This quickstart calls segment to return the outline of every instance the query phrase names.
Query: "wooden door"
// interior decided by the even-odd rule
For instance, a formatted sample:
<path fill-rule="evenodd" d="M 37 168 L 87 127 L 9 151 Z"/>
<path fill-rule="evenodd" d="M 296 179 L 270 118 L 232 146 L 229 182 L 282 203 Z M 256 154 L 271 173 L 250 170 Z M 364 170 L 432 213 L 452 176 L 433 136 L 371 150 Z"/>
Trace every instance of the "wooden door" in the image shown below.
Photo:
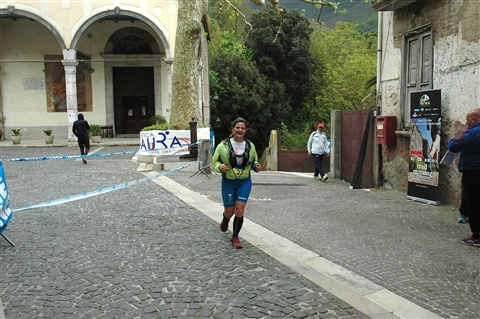
<path fill-rule="evenodd" d="M 139 134 L 142 128 L 148 126 L 148 121 L 149 117 L 148 110 L 148 100 L 146 96 L 135 96 L 131 97 L 122 97 L 122 112 L 123 116 L 124 132 L 126 134 Z"/>

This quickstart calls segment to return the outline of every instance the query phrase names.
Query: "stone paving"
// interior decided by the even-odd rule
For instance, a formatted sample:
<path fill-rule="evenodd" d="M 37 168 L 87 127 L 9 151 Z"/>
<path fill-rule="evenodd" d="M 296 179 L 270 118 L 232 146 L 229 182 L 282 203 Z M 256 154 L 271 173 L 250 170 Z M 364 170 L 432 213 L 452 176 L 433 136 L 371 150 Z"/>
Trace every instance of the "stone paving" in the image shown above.
<path fill-rule="evenodd" d="M 218 224 L 156 184 L 149 181 L 137 185 L 93 197 L 48 207 L 16 212 L 4 233 L 16 244 L 12 247 L 0 237 L 0 268 L 1 272 L 0 295 L 7 319 L 14 318 L 364 318 L 368 317 L 247 242 L 242 250 L 234 250 L 229 241 L 229 233 L 219 233 Z M 85 166 L 79 159 L 31 162 L 3 162 L 12 208 L 17 209 L 30 205 L 144 178 L 137 170 L 138 163 L 131 161 L 131 155 L 119 155 L 110 157 L 91 157 Z M 6 148 L 0 150 L 1 159 L 23 157 L 77 155 L 77 147 Z M 284 235 L 295 237 L 302 242 L 310 236 L 299 231 L 306 223 L 292 214 L 280 231 Z M 294 180 L 282 187 L 282 194 L 307 187 L 318 187 L 306 180 L 300 184 Z M 134 150 L 133 146 L 99 148 L 93 145 L 92 152 L 105 153 Z M 252 202 L 266 202 L 273 196 L 259 191 L 256 186 Z M 300 205 L 295 198 L 289 207 L 296 204 L 310 219 L 319 220 L 307 212 L 309 205 Z M 258 220 L 276 229 L 282 221 Z M 187 180 L 203 183 L 208 178 L 201 174 Z M 265 215 L 276 216 L 279 207 L 274 210 L 265 208 Z M 212 185 L 212 192 L 218 192 L 218 180 L 211 179 Z M 178 172 L 178 178 L 190 178 L 184 173 Z M 260 207 L 252 205 L 252 211 Z"/>
<path fill-rule="evenodd" d="M 469 224 L 457 224 L 458 211 L 456 206 L 434 206 L 406 200 L 406 193 L 390 189 L 350 190 L 348 184 L 342 181 L 329 179 L 326 183 L 315 181 L 312 174 L 297 174 L 268 171 L 253 175 L 253 188 L 246 210 L 246 218 L 335 263 L 444 318 L 480 319 L 480 249 L 463 245 L 460 239 L 470 234 Z M 182 184 L 212 200 L 221 203 L 220 192 L 220 175 L 211 174 L 209 179 L 203 174 L 194 175 L 184 172 L 168 175 L 178 183 Z"/>

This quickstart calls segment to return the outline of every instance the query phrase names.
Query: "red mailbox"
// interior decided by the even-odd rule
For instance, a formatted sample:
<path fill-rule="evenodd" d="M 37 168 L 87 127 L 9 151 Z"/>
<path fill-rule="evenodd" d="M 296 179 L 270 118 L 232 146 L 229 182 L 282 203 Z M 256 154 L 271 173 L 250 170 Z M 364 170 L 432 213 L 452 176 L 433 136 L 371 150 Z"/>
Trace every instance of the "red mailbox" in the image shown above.
<path fill-rule="evenodd" d="M 397 120 L 396 116 L 385 116 L 381 115 L 376 117 L 377 144 L 386 144 L 390 145 L 392 144 L 396 144 L 396 136 L 395 132 L 397 128 Z"/>

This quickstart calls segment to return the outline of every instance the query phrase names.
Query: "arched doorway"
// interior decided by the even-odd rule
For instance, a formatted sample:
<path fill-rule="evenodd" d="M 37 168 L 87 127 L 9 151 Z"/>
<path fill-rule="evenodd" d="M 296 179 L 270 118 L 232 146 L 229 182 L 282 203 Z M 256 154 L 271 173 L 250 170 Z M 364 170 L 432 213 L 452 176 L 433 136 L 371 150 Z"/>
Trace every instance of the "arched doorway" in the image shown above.
<path fill-rule="evenodd" d="M 149 125 L 149 119 L 156 114 L 155 83 L 160 81 L 160 59 L 158 46 L 152 35 L 140 28 L 129 27 L 117 30 L 109 38 L 105 47 L 105 52 L 108 56 L 105 63 L 106 75 L 111 77 L 113 100 L 113 107 L 115 130 L 116 134 L 139 134 L 142 128 Z"/>

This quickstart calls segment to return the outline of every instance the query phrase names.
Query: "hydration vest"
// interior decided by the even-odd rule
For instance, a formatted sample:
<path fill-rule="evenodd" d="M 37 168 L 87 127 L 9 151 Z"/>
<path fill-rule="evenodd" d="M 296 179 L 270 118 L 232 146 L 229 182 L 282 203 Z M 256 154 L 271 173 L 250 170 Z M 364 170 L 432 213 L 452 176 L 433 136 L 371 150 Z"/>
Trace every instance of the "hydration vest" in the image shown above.
<path fill-rule="evenodd" d="M 245 139 L 246 144 L 245 149 L 243 155 L 239 155 L 235 154 L 233 147 L 230 141 L 230 137 L 224 140 L 224 142 L 226 142 L 228 146 L 228 163 L 229 161 L 231 167 L 234 168 L 238 168 L 245 169 L 246 166 L 250 164 L 249 160 L 250 154 L 250 144 L 251 142 L 249 140 Z M 240 158 L 238 157 L 243 157 L 242 165 L 240 167 L 237 163 L 237 158 Z"/>

